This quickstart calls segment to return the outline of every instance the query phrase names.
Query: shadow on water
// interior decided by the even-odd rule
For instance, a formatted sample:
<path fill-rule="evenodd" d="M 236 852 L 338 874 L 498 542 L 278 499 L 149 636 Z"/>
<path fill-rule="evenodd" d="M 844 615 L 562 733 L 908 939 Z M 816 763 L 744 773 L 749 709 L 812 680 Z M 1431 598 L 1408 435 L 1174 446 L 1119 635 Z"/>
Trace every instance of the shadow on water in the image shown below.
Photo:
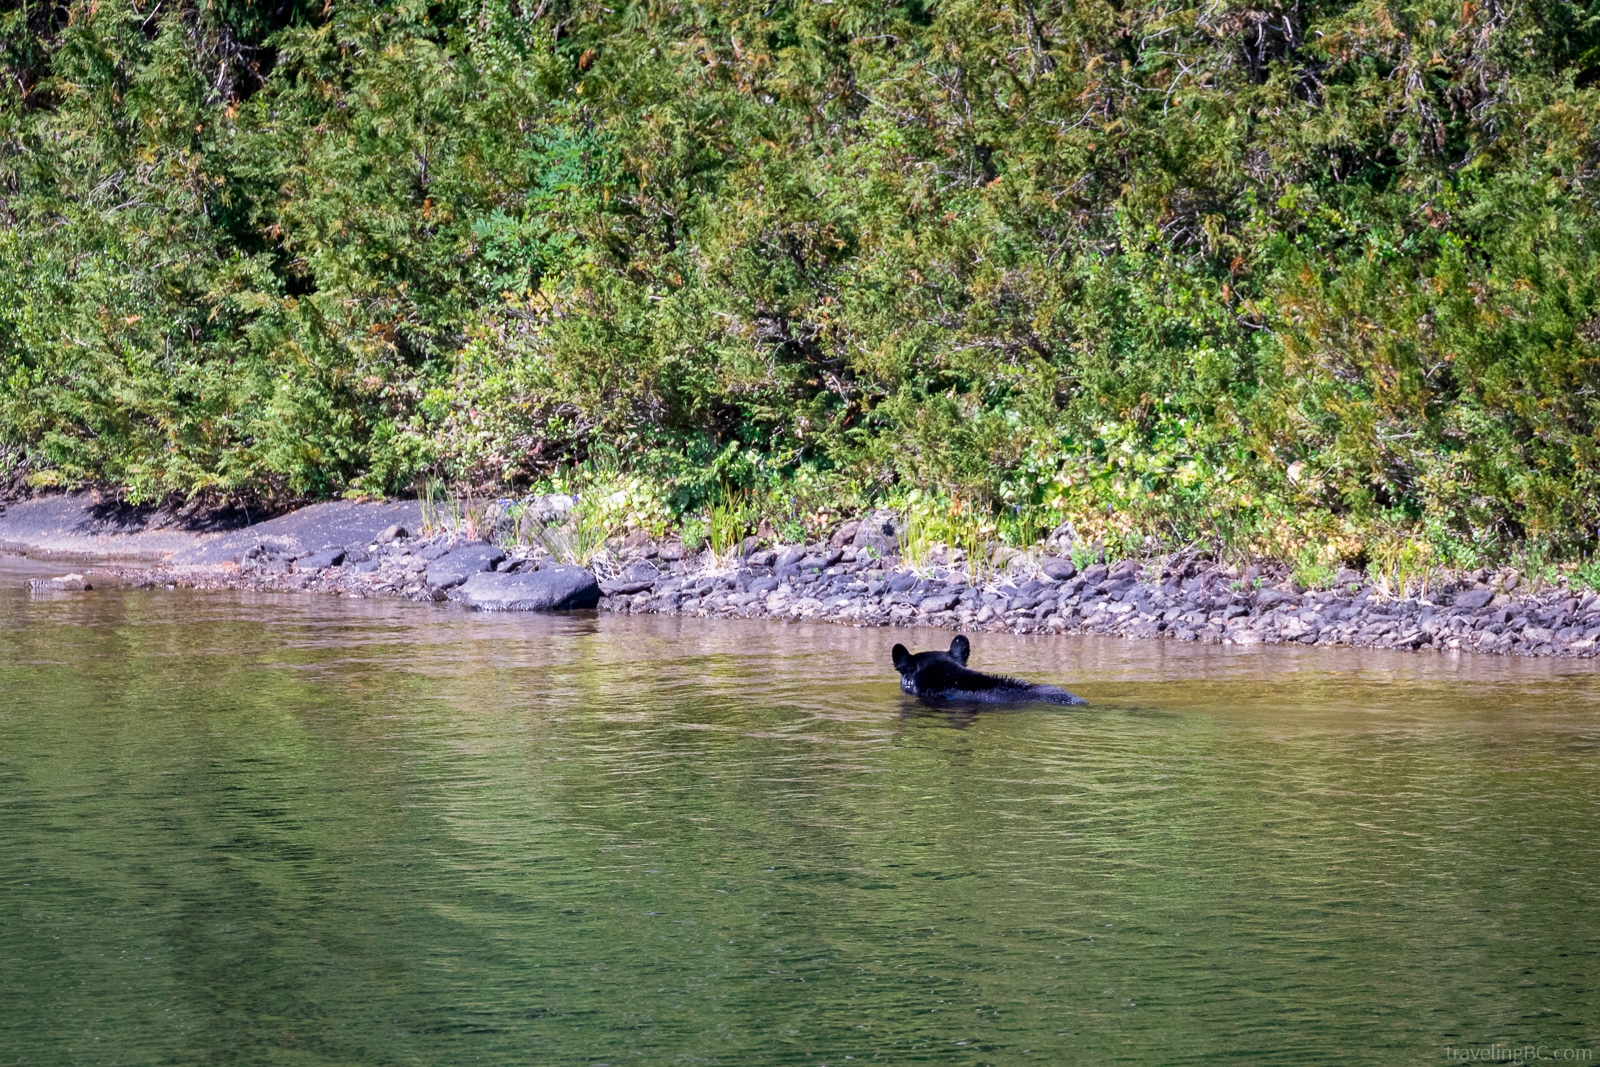
<path fill-rule="evenodd" d="M 1593 1048 L 1600 1014 L 1600 791 L 1600 689 L 1591 663 L 984 635 L 973 652 L 985 670 L 1063 684 L 1091 705 L 929 709 L 903 696 L 887 656 L 897 631 L 665 618 L 482 616 L 451 607 L 285 595 L 112 590 L 30 601 L 20 583 L 53 567 L 0 560 L 0 1051 L 20 1063 L 817 1063 L 1308 1062 L 1434 1057 L 1468 1046 Z"/>

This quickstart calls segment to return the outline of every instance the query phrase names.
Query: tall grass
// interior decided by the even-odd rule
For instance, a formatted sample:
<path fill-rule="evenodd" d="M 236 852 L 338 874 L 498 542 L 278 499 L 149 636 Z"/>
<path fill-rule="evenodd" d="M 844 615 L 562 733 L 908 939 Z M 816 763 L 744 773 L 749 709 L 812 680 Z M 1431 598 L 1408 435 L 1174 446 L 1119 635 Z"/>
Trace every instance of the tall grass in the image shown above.
<path fill-rule="evenodd" d="M 424 536 L 431 536 L 444 531 L 469 540 L 478 538 L 483 531 L 491 528 L 493 524 L 490 516 L 491 502 L 477 498 L 469 487 L 459 495 L 451 493 L 439 479 L 428 479 L 419 495 L 419 501 Z"/>
<path fill-rule="evenodd" d="M 724 566 L 733 561 L 741 544 L 753 529 L 757 520 L 757 514 L 748 493 L 730 493 L 709 509 L 706 524 L 707 541 L 715 563 Z"/>
<path fill-rule="evenodd" d="M 616 556 L 610 549 L 608 543 L 612 532 L 606 520 L 604 509 L 587 500 L 579 500 L 564 523 L 544 527 L 535 533 L 536 543 L 546 551 L 552 559 L 565 564 L 610 570 Z"/>
<path fill-rule="evenodd" d="M 959 499 L 945 500 L 912 491 L 900 501 L 902 528 L 899 541 L 902 560 L 915 570 L 926 571 L 940 560 L 954 571 L 958 568 L 956 553 L 961 554 L 960 566 L 969 583 L 980 584 L 992 578 L 991 549 L 998 528 L 994 518 L 972 509 Z"/>

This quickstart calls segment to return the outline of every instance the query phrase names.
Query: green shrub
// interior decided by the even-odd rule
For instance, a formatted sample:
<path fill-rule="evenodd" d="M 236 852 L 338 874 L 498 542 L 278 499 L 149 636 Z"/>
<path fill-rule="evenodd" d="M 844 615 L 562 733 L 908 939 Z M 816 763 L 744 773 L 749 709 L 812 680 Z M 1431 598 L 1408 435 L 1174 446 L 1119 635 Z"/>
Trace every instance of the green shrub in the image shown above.
<path fill-rule="evenodd" d="M 558 478 L 590 461 L 659 490 L 659 529 L 743 493 L 777 538 L 817 536 L 853 510 L 914 491 L 966 507 L 983 540 L 1025 545 L 1062 519 L 1115 556 L 1166 543 L 1297 560 L 1308 543 L 1367 565 L 1348 544 L 1408 542 L 1436 568 L 1514 556 L 1528 542 L 1560 560 L 1593 550 L 1600 514 L 1599 22 L 1591 3 L 1501 5 L 1337 0 L 1254 13 L 1224 5 L 795 2 L 788 4 L 405 2 L 273 4 L 73 0 L 0 12 L 0 454 L 37 486 L 107 482 L 133 497 L 297 498 L 400 491 L 430 477 L 493 495 Z M 1336 564 L 1314 553 L 1308 578 Z"/>

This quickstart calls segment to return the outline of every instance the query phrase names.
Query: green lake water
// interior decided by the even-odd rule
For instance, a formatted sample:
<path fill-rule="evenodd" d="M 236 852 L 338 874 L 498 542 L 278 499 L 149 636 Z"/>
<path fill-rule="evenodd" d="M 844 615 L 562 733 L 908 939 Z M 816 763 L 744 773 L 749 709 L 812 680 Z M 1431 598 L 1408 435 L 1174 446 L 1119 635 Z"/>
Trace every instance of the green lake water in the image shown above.
<path fill-rule="evenodd" d="M 960 718 L 923 709 L 900 695 L 888 648 L 945 645 L 948 633 L 615 616 L 473 616 L 454 607 L 299 596 L 110 590 L 31 600 L 22 579 L 63 567 L 0 560 L 0 1064 L 923 1064 L 1447 1062 L 1496 1043 L 1594 1059 L 1600 1028 L 1600 677 L 1593 664 L 1310 649 L 1233 649 L 1111 640 L 977 636 L 972 666 L 1061 683 L 1095 702 L 1090 708 L 1033 707 Z"/>

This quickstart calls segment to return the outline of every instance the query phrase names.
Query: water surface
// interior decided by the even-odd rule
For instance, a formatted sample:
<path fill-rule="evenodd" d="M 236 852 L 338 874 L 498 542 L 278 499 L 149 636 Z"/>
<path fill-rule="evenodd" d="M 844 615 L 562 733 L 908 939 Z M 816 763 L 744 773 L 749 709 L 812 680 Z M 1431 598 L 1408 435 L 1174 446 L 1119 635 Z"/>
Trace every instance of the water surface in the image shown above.
<path fill-rule="evenodd" d="M 979 636 L 972 665 L 1064 684 L 1096 704 L 955 716 L 925 710 L 900 696 L 887 651 L 906 631 L 665 618 L 480 616 L 441 606 L 286 595 L 105 590 L 36 601 L 20 589 L 24 577 L 61 567 L 0 560 L 0 1064 L 896 1064 L 1449 1061 L 1453 1049 L 1502 1043 L 1591 1050 L 1600 1039 L 1600 689 L 1593 664 L 1322 649 L 1229 649 L 1107 639 Z M 950 635 L 926 630 L 907 643 L 930 648 Z"/>

